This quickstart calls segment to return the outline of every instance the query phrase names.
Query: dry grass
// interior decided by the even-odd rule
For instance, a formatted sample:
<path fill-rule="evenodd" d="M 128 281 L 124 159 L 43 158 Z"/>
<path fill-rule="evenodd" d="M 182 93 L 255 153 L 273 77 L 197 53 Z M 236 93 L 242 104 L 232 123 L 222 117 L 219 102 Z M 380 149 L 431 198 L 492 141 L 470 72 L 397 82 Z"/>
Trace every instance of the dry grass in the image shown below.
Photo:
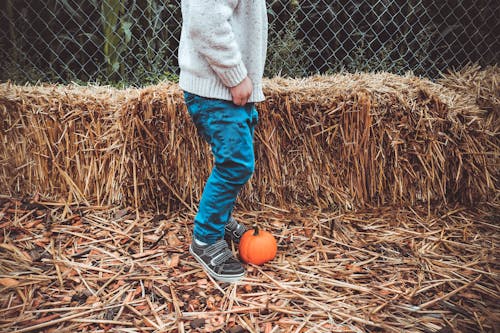
<path fill-rule="evenodd" d="M 482 109 L 486 111 L 484 123 L 489 130 L 498 135 L 500 131 L 500 67 L 496 66 L 489 66 L 483 69 L 478 65 L 472 65 L 462 69 L 457 72 L 450 72 L 442 77 L 439 81 L 439 83 L 463 95 L 468 97 L 475 102 Z"/>
<path fill-rule="evenodd" d="M 450 202 L 469 203 L 496 200 L 499 192 L 499 137 L 487 121 L 487 111 L 478 107 L 469 97 L 430 81 L 410 76 L 404 77 L 382 73 L 378 74 L 350 74 L 294 80 L 276 79 L 265 81 L 267 101 L 259 105 L 260 121 L 256 133 L 257 170 L 250 184 L 242 194 L 240 204 L 250 209 L 261 203 L 284 207 L 291 205 L 314 205 L 321 208 L 337 207 L 348 208 L 395 204 Z M 124 203 L 141 208 L 155 208 L 169 212 L 196 205 L 211 165 L 210 148 L 199 139 L 186 112 L 178 85 L 166 83 L 142 89 L 119 90 L 101 87 L 51 86 L 23 87 L 6 84 L 0 85 L 0 114 L 4 139 L 0 144 L 0 184 L 2 193 L 17 196 L 40 194 L 51 199 L 102 205 Z"/>
<path fill-rule="evenodd" d="M 267 101 L 259 105 L 260 122 L 256 132 L 256 173 L 239 198 L 236 216 L 248 226 L 256 224 L 272 232 L 278 240 L 278 257 L 264 266 L 247 266 L 247 276 L 241 283 L 230 285 L 213 282 L 188 254 L 194 210 L 212 163 L 208 146 L 199 139 L 185 109 L 178 86 L 167 83 L 142 89 L 119 90 L 103 87 L 0 85 L 0 241 L 0 332 L 262 332 L 266 333 L 345 332 L 495 332 L 500 325 L 499 208 L 500 146 L 498 116 L 498 66 L 482 70 L 473 67 L 447 76 L 437 84 L 424 79 L 385 74 L 352 74 L 294 80 L 276 79 L 265 81 Z"/>
<path fill-rule="evenodd" d="M 460 206 L 436 208 L 429 212 L 426 207 L 401 208 L 388 207 L 354 213 L 324 212 L 300 209 L 268 209 L 238 213 L 237 217 L 250 226 L 255 223 L 272 232 L 278 240 L 278 256 L 265 266 L 247 266 L 247 276 L 241 283 L 230 285 L 213 282 L 189 255 L 187 249 L 191 237 L 192 215 L 186 211 L 167 215 L 145 213 L 138 215 L 132 210 L 122 209 L 99 210 L 61 204 L 2 200 L 1 208 L 0 264 L 0 332 L 50 332 L 372 332 L 493 332 L 500 322 L 498 249 L 500 242 L 498 221 L 499 207 L 487 205 L 470 209 Z"/>

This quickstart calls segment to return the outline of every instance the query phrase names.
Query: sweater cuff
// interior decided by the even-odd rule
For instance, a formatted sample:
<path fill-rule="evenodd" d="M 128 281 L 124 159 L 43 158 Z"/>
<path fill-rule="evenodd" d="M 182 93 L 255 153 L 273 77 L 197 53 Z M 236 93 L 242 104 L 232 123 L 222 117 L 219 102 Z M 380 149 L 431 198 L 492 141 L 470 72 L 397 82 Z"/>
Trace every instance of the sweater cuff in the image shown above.
<path fill-rule="evenodd" d="M 232 87 L 236 86 L 244 80 L 248 73 L 246 68 L 243 62 L 240 62 L 238 65 L 226 71 L 220 71 L 218 74 L 223 84 L 228 87 Z"/>

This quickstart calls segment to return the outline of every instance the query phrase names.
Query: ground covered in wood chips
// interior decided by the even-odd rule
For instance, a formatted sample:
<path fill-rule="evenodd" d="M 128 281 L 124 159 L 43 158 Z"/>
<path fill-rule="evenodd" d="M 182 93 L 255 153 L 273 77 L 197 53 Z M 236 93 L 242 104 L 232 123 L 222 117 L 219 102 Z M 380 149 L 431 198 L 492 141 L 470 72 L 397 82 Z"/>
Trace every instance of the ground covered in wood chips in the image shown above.
<path fill-rule="evenodd" d="M 387 207 L 347 213 L 265 207 L 261 211 L 235 212 L 236 218 L 250 226 L 256 224 L 272 232 L 278 240 L 278 255 L 273 261 L 262 266 L 247 266 L 247 277 L 239 284 L 217 283 L 206 275 L 187 252 L 191 236 L 193 213 L 187 210 L 168 215 L 108 207 L 81 207 L 58 203 L 0 198 L 0 332 L 274 332 L 492 332 L 500 325 L 498 248 L 500 244 L 499 207 L 489 204 L 469 208 L 460 206 L 444 207 Z"/>

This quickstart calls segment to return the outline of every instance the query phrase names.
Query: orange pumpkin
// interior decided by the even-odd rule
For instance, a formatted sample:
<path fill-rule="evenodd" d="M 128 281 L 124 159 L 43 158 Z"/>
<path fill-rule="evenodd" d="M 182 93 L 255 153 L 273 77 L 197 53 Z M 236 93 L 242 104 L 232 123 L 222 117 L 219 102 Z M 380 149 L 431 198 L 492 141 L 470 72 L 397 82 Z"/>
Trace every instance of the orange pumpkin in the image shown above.
<path fill-rule="evenodd" d="M 259 265 L 271 260 L 274 258 L 277 252 L 277 244 L 276 240 L 272 234 L 264 230 L 260 230 L 256 227 L 252 230 L 247 230 L 242 237 L 239 244 L 239 253 L 241 258 L 244 262 Z"/>

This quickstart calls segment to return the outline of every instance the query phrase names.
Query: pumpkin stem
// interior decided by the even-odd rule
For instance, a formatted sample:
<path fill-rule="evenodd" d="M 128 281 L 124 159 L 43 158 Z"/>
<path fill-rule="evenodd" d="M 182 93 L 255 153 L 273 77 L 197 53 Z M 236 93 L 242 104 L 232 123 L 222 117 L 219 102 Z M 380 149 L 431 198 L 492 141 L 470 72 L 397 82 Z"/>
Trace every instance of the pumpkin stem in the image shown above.
<path fill-rule="evenodd" d="M 257 226 L 255 226 L 253 227 L 254 231 L 253 235 L 256 236 L 259 234 L 259 230 Z"/>

